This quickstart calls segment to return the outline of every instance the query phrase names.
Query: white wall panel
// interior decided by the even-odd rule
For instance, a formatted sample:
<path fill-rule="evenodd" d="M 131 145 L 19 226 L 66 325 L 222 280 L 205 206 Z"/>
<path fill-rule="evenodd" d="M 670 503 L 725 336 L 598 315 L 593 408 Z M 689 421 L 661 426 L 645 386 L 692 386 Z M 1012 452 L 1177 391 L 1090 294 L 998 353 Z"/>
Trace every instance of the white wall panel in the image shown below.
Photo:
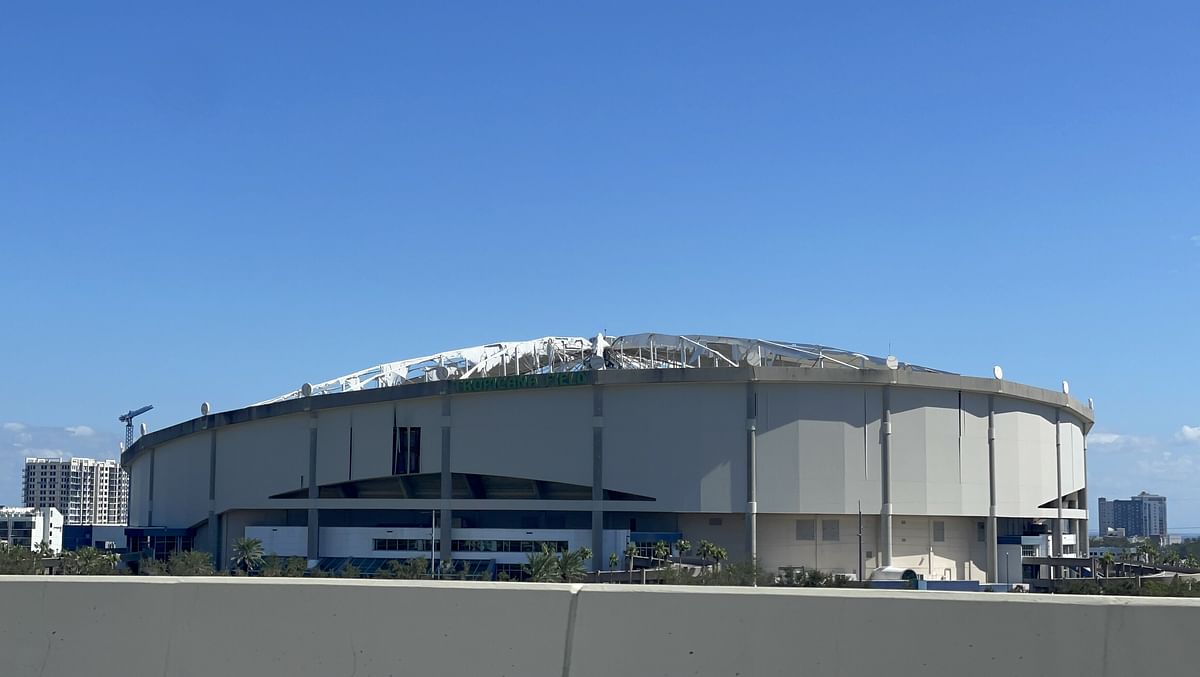
<path fill-rule="evenodd" d="M 961 514 L 977 516 L 987 516 L 989 509 L 989 453 L 987 436 L 988 420 L 988 399 L 986 395 L 971 393 L 962 393 L 962 435 L 960 456 Z"/>
<path fill-rule="evenodd" d="M 350 477 L 350 433 L 354 407 L 343 407 L 335 409 L 321 410 L 318 415 L 317 454 L 316 476 L 318 485 L 349 481 Z"/>
<path fill-rule="evenodd" d="M 352 479 L 359 479 L 386 476 L 392 473 L 392 454 L 394 406 L 391 402 L 382 404 L 358 406 L 351 409 L 351 423 L 353 434 L 353 448 L 350 457 L 350 475 Z M 422 449 L 427 444 L 422 430 Z"/>
<path fill-rule="evenodd" d="M 606 488 L 656 497 L 658 509 L 703 512 L 741 512 L 745 506 L 746 388 L 744 384 L 641 385 L 605 387 L 604 480 Z"/>
<path fill-rule="evenodd" d="M 454 472 L 513 476 L 586 485 L 591 485 L 593 462 L 592 437 L 593 396 L 591 388 L 563 388 L 456 395 L 452 401 L 451 465 Z"/>
<path fill-rule="evenodd" d="M 155 448 L 154 475 L 154 510 L 153 519 L 155 525 L 190 526 L 207 518 L 210 462 L 210 432 L 203 432 L 176 439 Z"/>
<path fill-rule="evenodd" d="M 249 422 L 218 428 L 217 433 L 216 484 L 216 500 L 218 513 L 231 508 L 268 505 L 270 496 L 307 486 L 311 481 L 309 474 L 309 418 L 305 415 L 296 415 Z"/>
<path fill-rule="evenodd" d="M 129 526 L 148 526 L 148 518 L 151 458 L 152 453 L 144 453 L 133 462 L 130 469 L 129 510 Z"/>
<path fill-rule="evenodd" d="M 880 491 L 878 419 L 880 408 L 880 389 L 856 386 L 775 384 L 761 384 L 759 388 L 758 485 L 760 512 L 843 512 L 857 508 L 857 502 L 862 499 L 864 511 L 878 511 Z"/>
<path fill-rule="evenodd" d="M 264 555 L 269 556 L 289 557 L 296 556 L 303 557 L 307 555 L 307 527 L 265 526 L 247 526 L 244 530 L 245 537 L 259 539 L 262 543 Z"/>

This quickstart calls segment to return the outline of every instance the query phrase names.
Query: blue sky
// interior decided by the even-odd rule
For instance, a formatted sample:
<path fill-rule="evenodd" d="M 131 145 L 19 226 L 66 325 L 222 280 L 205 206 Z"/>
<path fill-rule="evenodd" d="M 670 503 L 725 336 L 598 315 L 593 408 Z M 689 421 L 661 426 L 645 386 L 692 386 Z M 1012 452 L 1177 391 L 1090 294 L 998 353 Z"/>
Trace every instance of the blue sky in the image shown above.
<path fill-rule="evenodd" d="M 1200 527 L 1200 362 L 1200 68 L 1200 11 L 1194 3 L 1003 5 L 856 3 L 850 7 L 790 3 L 561 5 L 550 3 L 460 3 L 451 8 L 379 3 L 336 8 L 298 3 L 3 7 L 0 16 L 0 424 L 0 495 L 0 503 L 16 503 L 19 459 L 32 450 L 115 454 L 119 412 L 150 402 L 152 429 L 192 417 L 202 399 L 230 409 L 379 362 L 500 339 L 647 331 L 721 333 L 825 343 L 981 376 L 1000 363 L 1010 379 L 1095 398 L 1098 418 L 1089 464 L 1093 497 L 1156 491 L 1169 495 L 1172 526 Z"/>

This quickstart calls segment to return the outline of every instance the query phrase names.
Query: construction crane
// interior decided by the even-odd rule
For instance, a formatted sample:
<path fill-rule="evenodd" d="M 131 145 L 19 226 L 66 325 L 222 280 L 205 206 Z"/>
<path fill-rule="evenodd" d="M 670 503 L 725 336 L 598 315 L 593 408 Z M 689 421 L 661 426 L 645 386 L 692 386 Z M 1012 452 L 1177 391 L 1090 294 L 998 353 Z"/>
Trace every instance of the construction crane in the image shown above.
<path fill-rule="evenodd" d="M 153 409 L 153 405 L 147 405 L 135 410 L 131 410 L 124 414 L 119 416 L 118 420 L 126 424 L 125 441 L 125 449 L 128 449 L 132 444 L 134 439 L 133 426 L 133 420 L 135 417 Z"/>

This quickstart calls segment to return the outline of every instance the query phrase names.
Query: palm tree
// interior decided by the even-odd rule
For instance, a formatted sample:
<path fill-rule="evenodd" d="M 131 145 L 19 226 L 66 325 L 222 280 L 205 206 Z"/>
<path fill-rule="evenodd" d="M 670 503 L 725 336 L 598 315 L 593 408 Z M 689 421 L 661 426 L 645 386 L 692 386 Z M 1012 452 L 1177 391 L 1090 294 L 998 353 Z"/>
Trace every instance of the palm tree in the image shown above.
<path fill-rule="evenodd" d="M 244 537 L 236 540 L 232 547 L 233 555 L 231 559 L 234 566 L 248 573 L 261 568 L 264 563 L 263 545 L 261 539 Z"/>
<path fill-rule="evenodd" d="M 576 550 L 562 553 L 556 560 L 558 577 L 562 582 L 576 582 L 582 580 L 587 575 L 586 563 L 591 559 L 592 551 L 586 547 L 581 547 Z"/>
<path fill-rule="evenodd" d="M 1137 547 L 1137 552 L 1141 560 L 1148 564 L 1155 564 L 1158 560 L 1159 552 L 1157 546 L 1152 542 L 1147 540 L 1140 543 Z"/>
<path fill-rule="evenodd" d="M 629 582 L 632 583 L 633 579 L 632 574 L 634 566 L 634 561 L 638 551 L 637 545 L 631 541 L 627 543 L 624 553 L 626 560 L 626 564 L 629 575 Z"/>
<path fill-rule="evenodd" d="M 655 545 L 653 550 L 654 558 L 662 562 L 666 559 L 670 552 L 670 548 L 665 541 L 659 540 Z"/>
<path fill-rule="evenodd" d="M 713 557 L 717 569 L 720 569 L 720 563 L 728 557 L 728 553 L 725 547 L 714 546 Z"/>
<path fill-rule="evenodd" d="M 697 549 L 697 554 L 702 560 L 706 561 L 715 560 L 714 554 L 716 550 L 716 546 L 711 542 L 707 540 L 701 540 Z"/>
<path fill-rule="evenodd" d="M 1108 579 L 1111 575 L 1111 569 L 1114 563 L 1114 558 L 1112 553 L 1105 552 L 1100 559 L 1104 569 L 1104 577 Z"/>
<path fill-rule="evenodd" d="M 682 559 L 691 549 L 691 543 L 687 540 L 681 538 L 675 542 L 676 550 L 680 559 Z"/>
<path fill-rule="evenodd" d="M 558 559 L 548 544 L 542 544 L 540 552 L 530 553 L 527 558 L 527 563 L 521 567 L 532 582 L 552 582 L 558 580 L 559 573 Z"/>
<path fill-rule="evenodd" d="M 103 552 L 93 547 L 85 547 L 75 551 L 63 553 L 62 557 L 63 563 L 63 573 L 69 575 L 109 575 L 115 573 L 115 567 L 118 559 L 117 555 Z"/>
<path fill-rule="evenodd" d="M 608 559 L 609 569 L 615 571 L 619 563 L 619 557 L 616 552 L 611 552 Z"/>
<path fill-rule="evenodd" d="M 29 548 L 11 545 L 5 541 L 0 541 L 0 574 L 38 574 L 41 566 L 40 560 Z"/>

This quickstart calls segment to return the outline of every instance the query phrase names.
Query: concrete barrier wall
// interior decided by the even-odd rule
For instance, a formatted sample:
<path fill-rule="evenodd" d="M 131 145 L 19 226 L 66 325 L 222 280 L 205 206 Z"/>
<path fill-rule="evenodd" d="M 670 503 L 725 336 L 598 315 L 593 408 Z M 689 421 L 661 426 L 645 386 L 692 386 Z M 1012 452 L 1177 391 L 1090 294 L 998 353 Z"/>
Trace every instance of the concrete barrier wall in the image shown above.
<path fill-rule="evenodd" d="M 0 673 L 5 675 L 306 676 L 439 675 L 589 676 L 634 675 L 968 675 L 982 677 L 1028 674 L 1079 675 L 1190 674 L 1195 627 L 1200 626 L 1200 600 L 848 590 L 766 589 L 267 579 L 0 577 Z"/>

